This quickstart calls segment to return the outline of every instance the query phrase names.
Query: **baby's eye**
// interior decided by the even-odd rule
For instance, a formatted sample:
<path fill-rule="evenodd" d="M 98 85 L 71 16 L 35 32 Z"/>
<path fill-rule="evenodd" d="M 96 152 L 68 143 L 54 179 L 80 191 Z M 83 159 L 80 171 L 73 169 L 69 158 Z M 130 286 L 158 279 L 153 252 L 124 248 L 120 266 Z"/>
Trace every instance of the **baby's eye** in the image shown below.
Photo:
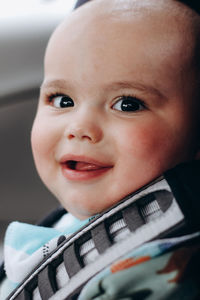
<path fill-rule="evenodd" d="M 69 96 L 63 95 L 52 95 L 49 97 L 49 101 L 54 107 L 59 108 L 63 108 L 72 107 L 74 106 L 74 102 Z"/>
<path fill-rule="evenodd" d="M 123 96 L 111 107 L 115 110 L 123 111 L 128 112 L 134 112 L 142 110 L 146 107 L 145 106 L 142 101 L 132 96 Z"/>

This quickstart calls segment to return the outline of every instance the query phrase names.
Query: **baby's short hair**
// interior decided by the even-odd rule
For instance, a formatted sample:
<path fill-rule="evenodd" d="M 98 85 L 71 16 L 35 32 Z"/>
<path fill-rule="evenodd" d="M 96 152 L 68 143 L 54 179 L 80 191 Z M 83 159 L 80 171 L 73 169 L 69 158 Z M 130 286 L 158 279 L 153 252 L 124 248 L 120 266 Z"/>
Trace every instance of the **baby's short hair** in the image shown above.
<path fill-rule="evenodd" d="M 200 13 L 200 3 L 196 0 L 176 0 L 174 1 L 180 2 L 188 6 L 192 9 L 196 11 L 199 15 Z M 76 8 L 77 8 L 82 5 L 92 0 L 77 0 L 75 7 Z"/>
<path fill-rule="evenodd" d="M 174 1 L 180 2 L 186 5 L 195 11 L 199 14 L 200 14 L 200 3 L 196 0 L 176 0 Z"/>

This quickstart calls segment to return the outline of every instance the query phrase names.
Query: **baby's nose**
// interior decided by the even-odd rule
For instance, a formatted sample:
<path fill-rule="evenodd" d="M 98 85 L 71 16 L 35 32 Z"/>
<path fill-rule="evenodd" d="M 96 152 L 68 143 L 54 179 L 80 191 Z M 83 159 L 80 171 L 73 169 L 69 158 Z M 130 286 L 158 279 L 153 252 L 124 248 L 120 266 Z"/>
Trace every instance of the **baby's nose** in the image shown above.
<path fill-rule="evenodd" d="M 87 141 L 87 140 L 92 143 L 97 143 L 102 140 L 103 134 L 101 127 L 97 124 L 89 122 L 86 123 L 81 125 L 77 122 L 73 122 L 75 123 L 71 124 L 66 128 L 65 133 L 65 137 L 69 140 L 78 139 L 76 140 L 83 141 Z"/>

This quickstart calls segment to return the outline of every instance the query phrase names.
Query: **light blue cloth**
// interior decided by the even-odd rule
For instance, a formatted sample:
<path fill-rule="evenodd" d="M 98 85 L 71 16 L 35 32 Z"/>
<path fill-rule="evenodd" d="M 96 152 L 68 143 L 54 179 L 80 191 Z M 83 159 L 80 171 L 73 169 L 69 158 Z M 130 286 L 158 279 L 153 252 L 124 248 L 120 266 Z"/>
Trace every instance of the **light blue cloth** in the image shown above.
<path fill-rule="evenodd" d="M 58 237 L 62 235 L 68 237 L 89 222 L 91 218 L 84 220 L 80 220 L 68 213 L 64 215 L 54 228 L 50 228 L 23 223 L 17 222 L 13 222 L 8 226 L 5 237 L 4 250 L 5 269 L 7 278 L 2 287 L 0 293 L 0 299 L 5 299 L 8 294 L 30 273 L 33 268 L 37 266 L 39 262 L 41 262 L 44 257 L 54 250 L 57 246 Z"/>
<path fill-rule="evenodd" d="M 24 223 L 16 222 L 12 222 L 8 227 L 6 232 L 5 241 L 5 246 L 9 246 L 18 251 L 23 251 L 30 255 L 52 239 L 58 237 L 62 234 L 65 235 L 69 235 L 80 229 L 83 226 L 88 223 L 89 219 L 85 220 L 80 220 L 76 218 L 69 214 L 67 214 L 66 223 L 66 227 L 61 230 L 39 226 Z M 70 224 L 68 225 L 67 219 L 70 219 Z"/>

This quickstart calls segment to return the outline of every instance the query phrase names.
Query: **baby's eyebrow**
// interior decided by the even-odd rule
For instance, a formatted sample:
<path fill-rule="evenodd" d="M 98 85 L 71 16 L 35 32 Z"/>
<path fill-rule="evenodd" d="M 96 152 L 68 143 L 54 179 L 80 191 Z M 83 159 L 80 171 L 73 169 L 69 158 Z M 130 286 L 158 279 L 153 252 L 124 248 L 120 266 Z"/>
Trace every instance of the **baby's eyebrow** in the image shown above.
<path fill-rule="evenodd" d="M 56 88 L 63 88 L 70 87 L 70 83 L 63 79 L 58 79 L 54 80 L 50 80 L 44 81 L 40 87 L 40 89 Z"/>
<path fill-rule="evenodd" d="M 162 93 L 156 88 L 147 84 L 144 84 L 140 82 L 128 81 L 121 81 L 117 82 L 114 82 L 106 83 L 103 87 L 105 91 L 109 91 L 114 90 L 112 91 L 117 91 L 121 89 L 134 89 L 142 91 L 140 92 L 145 92 L 151 94 L 153 94 L 157 96 L 162 98 L 166 98 L 163 93 Z M 55 88 L 66 89 L 66 86 L 68 89 L 73 88 L 73 85 L 69 82 L 63 79 L 56 79 L 54 80 L 48 80 L 43 82 L 40 88 L 41 89 Z"/>
<path fill-rule="evenodd" d="M 165 96 L 156 88 L 147 84 L 139 83 L 141 82 L 125 81 L 121 81 L 119 82 L 115 82 L 111 83 L 106 86 L 106 89 L 112 90 L 125 89 L 134 89 L 139 90 L 143 92 L 148 92 L 146 93 L 154 94 L 160 97 L 165 98 Z"/>

